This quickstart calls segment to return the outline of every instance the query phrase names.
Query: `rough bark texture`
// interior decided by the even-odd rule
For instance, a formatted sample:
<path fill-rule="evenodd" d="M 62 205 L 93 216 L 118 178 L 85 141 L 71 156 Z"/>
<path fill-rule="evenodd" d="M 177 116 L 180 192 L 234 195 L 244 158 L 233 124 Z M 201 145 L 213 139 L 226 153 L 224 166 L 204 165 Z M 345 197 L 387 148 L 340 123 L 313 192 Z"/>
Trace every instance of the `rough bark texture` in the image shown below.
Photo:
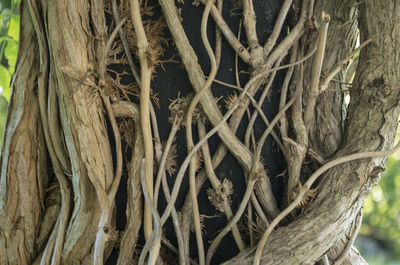
<path fill-rule="evenodd" d="M 374 43 L 366 47 L 361 53 L 358 69 L 351 92 L 351 101 L 343 139 L 336 157 L 357 152 L 371 150 L 384 150 L 392 147 L 397 126 L 397 118 L 399 114 L 399 92 L 400 70 L 398 63 L 398 55 L 396 51 L 400 44 L 398 36 L 400 32 L 398 26 L 400 9 L 397 1 L 367 1 L 361 3 L 360 18 L 360 24 L 361 42 L 369 38 L 375 38 Z M 328 171 L 318 186 L 319 194 L 300 217 L 288 225 L 277 229 L 271 236 L 263 253 L 262 264 L 312 264 L 331 248 L 335 243 L 348 229 L 362 206 L 363 201 L 374 185 L 378 183 L 381 174 L 371 175 L 372 170 L 384 166 L 386 157 L 373 159 L 366 159 L 345 164 L 334 168 Z M 251 250 L 225 264 L 252 264 Z"/>
<path fill-rule="evenodd" d="M 79 1 L 60 0 L 49 2 L 42 0 L 28 0 L 21 3 L 21 28 L 19 56 L 2 147 L 0 181 L 0 264 L 92 264 L 97 262 L 93 255 L 97 232 L 102 231 L 102 242 L 107 242 L 103 255 L 105 261 L 119 238 L 118 264 L 134 264 L 138 258 L 137 251 L 142 251 L 137 243 L 143 223 L 143 203 L 140 176 L 140 164 L 146 152 L 143 147 L 138 106 L 117 97 L 113 86 L 106 82 L 106 87 L 97 85 L 106 70 L 108 54 L 106 44 L 115 25 L 107 26 L 105 10 L 110 6 L 104 1 L 91 0 Z M 354 83 L 350 90 L 351 102 L 348 110 L 343 108 L 343 84 L 334 82 L 324 91 L 320 91 L 309 132 L 302 134 L 293 121 L 286 136 L 293 137 L 300 145 L 304 144 L 325 161 L 358 152 L 390 149 L 393 144 L 399 112 L 400 86 L 400 70 L 398 50 L 400 46 L 400 1 L 327 1 L 315 1 L 314 16 L 319 17 L 322 10 L 331 15 L 321 81 L 339 62 L 350 54 L 355 45 L 358 24 L 362 42 L 370 38 L 375 40 L 361 51 L 358 68 Z M 379 180 L 380 167 L 384 166 L 386 157 L 355 161 L 330 169 L 315 186 L 317 194 L 314 199 L 273 232 L 263 250 L 261 264 L 315 264 L 325 253 L 332 262 L 341 254 L 347 242 L 346 234 L 351 233 L 354 220 L 370 190 Z M 219 164 L 228 150 L 237 160 L 258 194 L 251 202 L 259 208 L 252 215 L 265 218 L 263 225 L 256 224 L 262 233 L 271 219 L 279 214 L 278 203 L 267 175 L 257 154 L 235 134 L 243 116 L 251 101 L 249 95 L 258 97 L 268 78 L 275 79 L 272 68 L 280 66 L 292 45 L 312 51 L 318 31 L 303 27 L 312 21 L 303 16 L 284 38 L 284 45 L 267 43 L 269 51 L 263 54 L 262 43 L 268 36 L 257 37 L 255 16 L 250 1 L 245 0 L 245 27 L 251 46 L 248 50 L 234 36 L 214 6 L 210 10 L 218 25 L 225 28 L 222 32 L 249 67 L 251 78 L 262 76 L 252 84 L 229 122 L 219 123 L 224 115 L 210 90 L 199 101 L 211 126 L 220 126 L 218 134 L 224 145 L 216 153 L 224 155 L 212 157 L 214 164 Z M 127 222 L 118 238 L 115 234 L 115 202 L 107 196 L 114 181 L 114 139 L 107 123 L 114 117 L 133 121 L 130 134 L 125 132 L 125 141 L 131 143 L 129 151 L 124 153 L 127 181 Z M 181 22 L 174 0 L 163 0 L 160 4 L 177 51 L 180 55 L 194 92 L 201 91 L 206 79 L 196 53 Z M 294 176 L 288 190 L 289 194 L 319 163 L 303 149 L 303 153 L 285 152 L 289 174 Z M 190 199 L 183 208 L 181 220 L 173 208 L 175 229 L 182 227 L 184 253 L 186 262 L 190 257 L 189 248 L 194 246 L 190 241 Z M 292 82 L 291 100 L 293 104 L 292 114 L 302 116 L 302 102 L 294 90 L 300 85 L 295 82 L 302 72 L 297 67 Z M 254 257 L 254 246 L 250 246 L 225 264 L 252 264 Z M 304 62 L 303 98 L 307 99 L 313 60 Z M 353 247 L 343 264 L 367 264 Z M 110 217 L 104 222 L 99 221 L 105 207 L 110 210 Z M 113 101 L 113 109 L 105 114 L 105 106 L 110 95 Z M 196 185 L 201 186 L 207 176 L 199 172 Z M 129 8 L 128 1 L 120 0 L 120 10 Z M 161 145 L 158 139 L 153 139 L 156 147 L 161 158 Z M 127 35 L 134 44 L 137 40 L 132 30 Z M 345 71 L 341 71 L 336 79 L 346 80 Z M 305 1 L 303 15 L 308 12 L 310 1 Z M 141 10 L 147 18 L 152 16 L 152 10 Z M 153 64 L 151 56 L 146 54 L 146 63 Z M 290 203 L 290 197 L 283 200 L 282 207 Z M 259 139 L 264 130 L 250 137 Z M 286 12 L 292 1 L 284 1 Z M 291 143 L 281 141 L 288 151 Z M 307 144 L 301 141 L 301 137 L 308 137 Z"/>
<path fill-rule="evenodd" d="M 39 71 L 38 52 L 38 47 L 33 30 L 33 26 L 29 19 L 28 10 L 24 7 L 21 25 L 21 45 L 18 59 L 19 63 L 16 69 L 17 75 L 13 83 L 15 88 L 11 96 L 5 134 L 3 141 L 1 161 L 0 216 L 0 264 L 29 264 L 36 255 L 37 248 L 43 248 L 43 237 L 47 237 L 55 221 L 54 217 L 50 213 L 55 207 L 50 201 L 46 202 L 46 197 L 51 195 L 45 190 L 48 186 L 50 177 L 47 170 L 47 158 L 40 118 L 36 82 Z M 42 237 L 41 245 L 36 241 L 39 235 Z M 43 222 L 43 217 L 49 217 Z"/>

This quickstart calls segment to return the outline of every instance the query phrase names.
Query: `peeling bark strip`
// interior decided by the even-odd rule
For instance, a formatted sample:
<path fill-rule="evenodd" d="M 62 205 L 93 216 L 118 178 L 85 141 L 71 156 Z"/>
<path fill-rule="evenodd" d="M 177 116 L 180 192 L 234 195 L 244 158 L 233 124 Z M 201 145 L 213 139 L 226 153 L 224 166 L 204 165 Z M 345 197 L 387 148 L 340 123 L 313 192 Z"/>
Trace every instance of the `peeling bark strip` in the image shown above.
<path fill-rule="evenodd" d="M 26 3 L 21 6 L 21 43 L 19 50 L 18 63 L 16 69 L 17 75 L 13 81 L 13 91 L 10 101 L 5 133 L 2 146 L 0 188 L 0 264 L 30 264 L 37 254 L 37 248 L 42 247 L 44 242 L 39 246 L 37 240 L 39 235 L 44 238 L 49 236 L 49 227 L 54 225 L 55 219 L 50 212 L 51 207 L 47 208 L 45 199 L 50 195 L 45 190 L 50 182 L 47 169 L 47 155 L 44 146 L 44 137 L 40 119 L 36 80 L 39 74 L 38 45 L 34 34 L 34 30 Z M 43 222 L 43 216 L 49 217 Z"/>
<path fill-rule="evenodd" d="M 329 166 L 349 155 L 371 157 L 392 147 L 400 108 L 400 67 L 397 56 L 400 45 L 400 1 L 314 1 L 284 1 L 271 35 L 259 25 L 261 0 L 243 0 L 241 4 L 246 42 L 237 37 L 224 8 L 234 4 L 202 0 L 199 8 L 169 0 L 159 1 L 160 6 L 153 7 L 158 1 L 121 0 L 118 5 L 99 0 L 68 1 L 25 0 L 21 4 L 21 33 L 18 59 L 2 148 L 0 179 L 0 264 L 104 264 L 115 245 L 119 244 L 115 262 L 119 264 L 186 264 L 218 264 L 221 260 L 228 264 L 337 264 L 367 264 L 352 245 L 360 220 L 355 220 L 365 198 L 380 178 L 372 173 L 384 166 L 386 157 L 365 158 L 330 168 Z M 169 106 L 173 123 L 166 147 L 162 148 L 157 117 L 150 99 L 156 99 L 157 74 L 166 74 L 156 67 L 163 62 L 161 47 L 172 42 L 188 76 L 187 84 L 197 95 L 174 100 Z M 281 173 L 283 187 L 272 187 L 267 162 L 262 164 L 261 151 L 276 147 L 266 142 L 270 133 L 286 159 L 287 174 Z M 358 24 L 362 42 L 368 40 L 361 50 L 358 69 L 351 90 L 338 82 L 328 82 L 333 79 L 346 80 L 348 60 L 354 51 Z M 124 164 L 126 169 L 127 197 L 126 224 L 117 232 L 115 198 Z M 241 181 L 245 187 L 240 187 L 217 169 L 229 151 L 232 156 L 229 161 L 237 161 L 245 175 Z M 179 8 L 183 8 L 202 16 L 200 48 L 193 44 L 194 34 L 187 29 Z M 269 113 L 264 113 L 274 83 L 280 80 L 278 70 L 287 69 L 280 93 L 279 112 L 269 121 Z M 182 123 L 186 126 L 185 157 L 177 166 L 174 139 Z M 129 64 L 140 91 L 120 81 L 124 74 L 106 64 Z M 222 68 L 226 60 L 224 48 L 242 60 L 250 74 L 247 80 L 237 62 L 234 71 Z M 215 230 L 202 219 L 210 209 L 227 215 L 219 220 L 224 226 Z M 213 52 L 208 24 L 212 18 L 225 39 L 217 41 Z M 220 259 L 216 255 L 228 240 L 237 245 L 238 252 Z M 236 94 L 224 92 L 222 101 L 215 100 L 217 84 L 239 90 Z M 218 72 L 232 72 L 237 82 L 226 84 Z M 202 184 L 210 180 L 213 188 L 207 191 L 209 201 L 202 201 Z M 190 162 L 190 193 L 181 187 Z M 348 110 L 343 107 L 343 90 L 350 90 L 351 102 Z M 221 141 L 216 151 L 212 152 L 212 134 L 217 134 Z M 211 60 L 211 74 L 205 77 L 205 61 Z M 138 95 L 139 106 L 129 101 L 129 94 Z M 178 198 L 188 194 L 181 210 Z M 289 33 L 284 22 L 293 17 Z M 209 58 L 202 58 L 201 52 L 205 45 Z M 167 221 L 170 216 L 175 231 L 170 231 Z M 140 66 L 140 77 L 133 61 L 133 55 Z M 158 33 L 169 28 L 170 37 Z M 138 242 L 142 230 L 146 242 Z M 106 24 L 106 17 L 114 17 L 115 21 Z M 236 131 L 245 131 L 244 141 Z M 313 18 L 319 22 L 319 28 L 314 28 Z M 153 170 L 158 174 L 153 186 Z M 257 121 L 257 115 L 263 118 L 261 126 Z M 193 223 L 196 237 L 190 234 Z M 174 73 L 168 72 L 168 79 L 169 83 Z M 287 191 L 280 199 L 281 190 Z M 118 32 L 122 40 L 115 39 Z"/>

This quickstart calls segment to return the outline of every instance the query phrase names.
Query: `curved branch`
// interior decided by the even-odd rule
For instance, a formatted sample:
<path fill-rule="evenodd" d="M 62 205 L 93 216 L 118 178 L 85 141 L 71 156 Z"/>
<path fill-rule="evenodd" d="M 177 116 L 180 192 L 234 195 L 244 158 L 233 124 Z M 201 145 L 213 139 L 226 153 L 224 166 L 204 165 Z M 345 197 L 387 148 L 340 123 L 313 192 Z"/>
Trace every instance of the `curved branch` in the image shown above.
<path fill-rule="evenodd" d="M 145 171 L 147 184 L 146 182 L 149 193 L 150 200 L 153 201 L 153 144 L 149 110 L 150 106 L 150 87 L 152 71 L 152 65 L 149 65 L 150 60 L 149 55 L 149 46 L 141 18 L 139 0 L 130 0 L 130 6 L 132 22 L 136 33 L 139 57 L 141 68 L 141 78 L 140 101 L 140 109 L 142 133 L 143 137 L 145 154 L 145 160 L 146 164 Z M 147 240 L 150 235 L 152 230 L 152 215 L 148 205 L 146 204 L 144 215 L 144 233 Z"/>

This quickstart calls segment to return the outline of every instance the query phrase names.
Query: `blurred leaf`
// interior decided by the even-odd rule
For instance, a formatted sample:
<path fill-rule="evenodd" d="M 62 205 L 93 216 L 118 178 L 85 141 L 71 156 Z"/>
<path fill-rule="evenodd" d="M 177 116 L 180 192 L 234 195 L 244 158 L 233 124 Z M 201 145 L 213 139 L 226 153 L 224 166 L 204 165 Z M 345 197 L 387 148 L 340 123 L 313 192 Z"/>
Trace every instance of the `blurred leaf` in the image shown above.
<path fill-rule="evenodd" d="M 9 0 L 0 0 L 0 5 L 1 9 L 3 9 L 9 7 L 7 8 L 11 7 L 11 1 Z"/>
<path fill-rule="evenodd" d="M 11 75 L 7 68 L 6 68 L 2 65 L 0 65 L 0 85 L 2 88 L 2 95 L 3 95 L 7 98 L 8 98 L 10 94 L 10 90 L 9 86 L 11 78 Z"/>
<path fill-rule="evenodd" d="M 4 132 L 4 128 L 7 115 L 7 110 L 8 104 L 7 100 L 4 96 L 0 96 L 0 143 L 2 140 Z"/>
<path fill-rule="evenodd" d="M 7 32 L 8 22 L 11 15 L 11 10 L 7 8 L 0 10 L 1 14 L 0 22 L 0 34 L 5 34 L 6 30 Z"/>
<path fill-rule="evenodd" d="M 364 206 L 364 221 L 359 233 L 384 241 L 385 245 L 389 246 L 390 251 L 392 251 L 394 256 L 400 257 L 400 202 L 399 198 L 400 190 L 400 160 L 396 160 L 396 156 L 392 156 L 387 159 L 386 170 L 380 181 L 379 185 L 374 188 L 371 193 L 365 201 Z"/>
<path fill-rule="evenodd" d="M 0 14 L 0 20 L 4 20 L 5 18 L 9 18 L 10 16 L 10 14 L 2 14 L 4 13 Z"/>
<path fill-rule="evenodd" d="M 17 58 L 18 46 L 18 42 L 12 39 L 8 39 L 7 41 L 7 45 L 5 49 L 4 56 L 7 58 L 9 66 L 9 70 L 12 74 L 14 71 Z"/>
<path fill-rule="evenodd" d="M 20 4 L 21 0 L 11 0 L 11 4 L 14 8 L 15 6 Z"/>
<path fill-rule="evenodd" d="M 10 21 L 9 20 L 8 35 L 10 36 L 16 41 L 18 41 L 19 35 L 19 15 L 12 15 Z"/>

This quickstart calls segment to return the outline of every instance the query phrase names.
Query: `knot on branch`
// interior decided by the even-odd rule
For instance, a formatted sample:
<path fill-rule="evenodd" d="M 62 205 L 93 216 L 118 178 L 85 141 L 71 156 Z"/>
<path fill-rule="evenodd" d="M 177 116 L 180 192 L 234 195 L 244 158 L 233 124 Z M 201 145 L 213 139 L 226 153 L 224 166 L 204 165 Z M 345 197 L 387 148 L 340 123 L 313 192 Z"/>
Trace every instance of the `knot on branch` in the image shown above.
<path fill-rule="evenodd" d="M 110 225 L 103 225 L 105 226 L 98 228 L 101 229 L 102 229 L 104 233 L 105 233 L 110 241 L 116 241 L 119 237 L 119 233 L 117 229 Z"/>

